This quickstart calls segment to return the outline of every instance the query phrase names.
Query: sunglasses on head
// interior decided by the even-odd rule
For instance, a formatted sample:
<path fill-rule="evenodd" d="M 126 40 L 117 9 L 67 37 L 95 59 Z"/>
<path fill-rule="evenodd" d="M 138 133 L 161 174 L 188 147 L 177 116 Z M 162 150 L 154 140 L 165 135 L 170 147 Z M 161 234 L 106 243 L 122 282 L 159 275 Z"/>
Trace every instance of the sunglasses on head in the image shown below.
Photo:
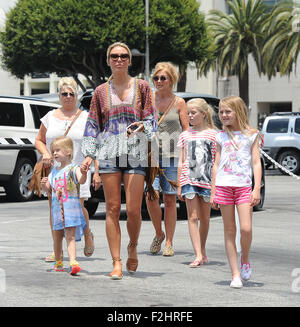
<path fill-rule="evenodd" d="M 64 97 L 67 97 L 68 95 L 72 97 L 76 96 L 75 95 L 75 93 L 71 92 L 63 92 L 60 94 Z"/>
<path fill-rule="evenodd" d="M 154 76 L 153 79 L 155 81 L 160 81 L 158 80 L 165 81 L 167 80 L 167 77 L 163 75 L 161 76 Z"/>
<path fill-rule="evenodd" d="M 129 54 L 110 54 L 110 58 L 113 60 L 118 60 L 119 58 L 123 61 L 125 61 L 125 60 L 130 58 Z"/>

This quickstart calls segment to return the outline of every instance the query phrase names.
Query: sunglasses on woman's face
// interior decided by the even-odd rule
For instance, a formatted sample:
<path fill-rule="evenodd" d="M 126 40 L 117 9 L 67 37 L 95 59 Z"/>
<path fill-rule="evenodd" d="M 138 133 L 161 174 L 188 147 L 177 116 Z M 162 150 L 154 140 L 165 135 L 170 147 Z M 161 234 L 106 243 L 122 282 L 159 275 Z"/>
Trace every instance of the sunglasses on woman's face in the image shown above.
<path fill-rule="evenodd" d="M 167 79 L 167 77 L 163 75 L 161 76 L 155 76 L 154 75 L 153 80 L 157 82 L 157 81 L 161 80 L 162 81 L 166 81 Z"/>
<path fill-rule="evenodd" d="M 70 92 L 63 92 L 60 94 L 64 97 L 67 97 L 68 95 L 72 97 L 76 96 L 74 95 L 76 94 L 72 92 L 68 93 Z"/>
<path fill-rule="evenodd" d="M 110 58 L 115 61 L 119 59 L 119 57 L 122 61 L 126 61 L 125 60 L 130 58 L 129 54 L 110 54 Z"/>

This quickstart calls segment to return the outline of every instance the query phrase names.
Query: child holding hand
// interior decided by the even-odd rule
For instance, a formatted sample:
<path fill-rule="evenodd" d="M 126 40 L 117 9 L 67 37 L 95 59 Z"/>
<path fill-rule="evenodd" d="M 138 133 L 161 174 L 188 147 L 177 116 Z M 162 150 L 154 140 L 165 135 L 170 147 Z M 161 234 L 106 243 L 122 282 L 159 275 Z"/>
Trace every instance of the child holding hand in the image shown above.
<path fill-rule="evenodd" d="M 212 179 L 211 203 L 214 209 L 220 208 L 223 220 L 224 226 L 225 248 L 232 274 L 232 279 L 230 287 L 239 288 L 243 286 L 241 279 L 246 280 L 250 279 L 252 271 L 249 260 L 249 253 L 252 240 L 252 208 L 260 202 L 260 184 L 262 172 L 259 149 L 259 135 L 258 131 L 250 127 L 248 119 L 247 107 L 242 99 L 236 96 L 232 96 L 221 99 L 219 106 L 219 116 L 223 126 L 223 130 L 216 135 L 216 141 L 217 143 L 215 161 L 213 168 Z M 235 241 L 236 235 L 235 212 L 235 205 L 237 208 L 240 224 L 241 240 L 241 262 L 239 271 L 236 245 Z M 252 172 L 254 176 L 254 185 L 252 189 Z"/>
<path fill-rule="evenodd" d="M 60 164 L 60 167 L 54 167 L 48 177 L 42 179 L 41 183 L 43 190 L 49 194 L 52 192 L 51 215 L 54 239 L 54 248 L 55 258 L 54 271 L 64 271 L 63 262 L 61 259 L 63 237 L 65 233 L 70 264 L 69 271 L 70 275 L 76 275 L 81 269 L 76 259 L 76 241 L 80 241 L 86 227 L 86 224 L 80 203 L 79 192 L 79 184 L 84 184 L 87 177 L 88 166 L 84 165 L 79 166 L 72 164 L 73 148 L 73 143 L 71 138 L 63 136 L 57 138 L 52 142 L 50 147 L 53 158 Z"/>

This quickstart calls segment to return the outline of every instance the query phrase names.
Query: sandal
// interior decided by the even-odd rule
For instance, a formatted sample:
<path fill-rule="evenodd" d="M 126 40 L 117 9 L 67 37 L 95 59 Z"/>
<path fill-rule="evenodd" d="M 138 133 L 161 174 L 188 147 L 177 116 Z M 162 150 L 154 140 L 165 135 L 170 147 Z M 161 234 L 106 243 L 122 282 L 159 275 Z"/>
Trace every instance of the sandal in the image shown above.
<path fill-rule="evenodd" d="M 128 257 L 126 264 L 126 268 L 127 270 L 130 274 L 134 274 L 136 272 L 138 265 L 138 259 Z M 130 241 L 127 247 L 128 255 L 129 257 L 129 249 L 131 248 L 135 248 L 137 247 L 137 243 L 134 243 Z"/>
<path fill-rule="evenodd" d="M 86 235 L 86 237 L 87 237 L 91 236 L 93 244 L 92 246 L 85 246 L 84 249 L 84 255 L 87 257 L 91 257 L 94 252 L 95 247 L 94 246 L 94 236 L 90 229 L 89 231 Z"/>
<path fill-rule="evenodd" d="M 55 255 L 53 251 L 52 253 L 45 258 L 45 262 L 56 262 L 55 257 Z M 61 261 L 63 261 L 63 252 L 62 250 L 62 254 L 60 260 Z"/>
<path fill-rule="evenodd" d="M 58 272 L 62 272 L 64 271 L 63 262 L 62 260 L 58 260 L 60 261 L 55 261 L 54 267 L 54 271 Z"/>
<path fill-rule="evenodd" d="M 203 256 L 202 260 L 204 264 L 205 263 L 209 263 L 208 262 L 207 256 Z"/>
<path fill-rule="evenodd" d="M 194 261 L 189 264 L 190 268 L 195 268 L 201 265 L 203 265 L 203 260 L 195 259 Z"/>
<path fill-rule="evenodd" d="M 115 257 L 111 258 L 113 259 L 113 264 L 114 268 L 112 272 L 110 274 L 111 279 L 115 280 L 119 280 L 123 278 L 122 269 L 123 268 L 115 268 L 115 264 L 116 262 L 120 262 L 122 265 L 122 259 L 121 261 L 120 257 Z"/>
<path fill-rule="evenodd" d="M 162 237 L 160 239 L 155 236 L 151 244 L 150 248 L 150 252 L 153 254 L 157 254 L 161 249 L 161 245 L 165 238 L 165 234 L 163 233 Z"/>
<path fill-rule="evenodd" d="M 174 256 L 174 250 L 172 246 L 168 245 L 166 245 L 163 252 L 163 256 Z"/>

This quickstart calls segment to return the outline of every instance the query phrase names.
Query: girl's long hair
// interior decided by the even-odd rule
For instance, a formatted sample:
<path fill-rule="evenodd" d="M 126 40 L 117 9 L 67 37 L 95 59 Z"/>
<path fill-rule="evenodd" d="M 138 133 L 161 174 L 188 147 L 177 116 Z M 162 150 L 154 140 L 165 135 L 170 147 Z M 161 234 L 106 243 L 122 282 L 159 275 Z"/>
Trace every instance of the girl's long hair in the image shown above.
<path fill-rule="evenodd" d="M 244 101 L 238 96 L 229 96 L 221 99 L 219 104 L 219 108 L 223 105 L 230 108 L 231 109 L 235 112 L 237 121 L 238 127 L 241 132 L 246 135 L 253 135 L 256 131 L 255 129 L 250 126 L 248 116 L 248 110 L 246 105 Z M 223 130 L 227 132 L 231 139 L 233 143 L 233 146 L 236 147 L 234 140 L 234 137 L 231 130 L 227 127 L 223 126 Z"/>
<path fill-rule="evenodd" d="M 208 127 L 212 129 L 217 129 L 217 128 L 214 123 L 213 118 L 214 114 L 214 110 L 212 108 L 204 99 L 200 98 L 195 98 L 188 101 L 187 100 L 187 105 L 191 105 L 194 108 L 200 112 L 204 112 L 206 114 L 205 116 L 205 120 Z"/>

